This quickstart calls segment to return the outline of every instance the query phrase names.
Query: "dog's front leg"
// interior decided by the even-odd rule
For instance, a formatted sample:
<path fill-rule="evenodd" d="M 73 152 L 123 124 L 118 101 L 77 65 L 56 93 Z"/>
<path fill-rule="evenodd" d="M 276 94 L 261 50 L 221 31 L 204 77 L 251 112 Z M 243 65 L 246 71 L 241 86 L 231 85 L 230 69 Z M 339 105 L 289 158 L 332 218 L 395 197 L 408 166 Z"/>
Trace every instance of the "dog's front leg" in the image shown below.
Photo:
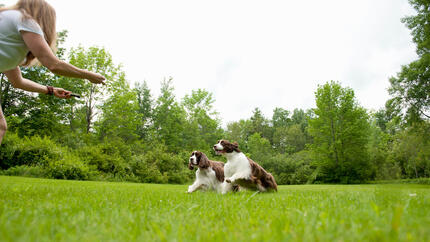
<path fill-rule="evenodd" d="M 225 194 L 228 192 L 233 190 L 233 185 L 231 183 L 223 182 L 222 185 L 222 192 L 220 193 Z"/>
<path fill-rule="evenodd" d="M 244 179 L 249 180 L 250 178 L 249 174 L 245 173 L 235 173 L 234 175 L 229 178 L 226 178 L 225 182 L 226 181 L 228 183 L 233 183 L 238 179 Z"/>
<path fill-rule="evenodd" d="M 204 185 L 200 183 L 201 182 L 195 181 L 193 184 L 188 187 L 188 193 L 191 193 L 199 189 Z"/>

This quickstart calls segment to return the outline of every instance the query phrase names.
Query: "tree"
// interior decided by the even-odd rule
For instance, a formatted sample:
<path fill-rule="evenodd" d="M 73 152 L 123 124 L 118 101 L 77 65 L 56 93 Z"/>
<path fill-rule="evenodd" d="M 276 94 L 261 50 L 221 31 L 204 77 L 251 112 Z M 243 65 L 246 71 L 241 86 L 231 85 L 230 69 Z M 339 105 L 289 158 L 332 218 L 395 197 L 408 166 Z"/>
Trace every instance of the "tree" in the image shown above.
<path fill-rule="evenodd" d="M 182 105 L 187 113 L 187 122 L 188 128 L 184 130 L 186 136 L 185 141 L 191 149 L 194 147 L 194 149 L 209 150 L 217 139 L 221 138 L 222 131 L 220 127 L 220 120 L 218 117 L 218 113 L 213 108 L 214 101 L 212 94 L 205 90 L 199 89 L 197 90 L 192 90 L 192 94 L 184 97 L 182 101 Z"/>
<path fill-rule="evenodd" d="M 430 141 L 427 135 L 422 135 L 430 133 L 430 123 L 420 123 L 400 131 L 395 135 L 393 144 L 391 157 L 401 169 L 404 178 L 413 178 L 430 177 Z"/>
<path fill-rule="evenodd" d="M 154 109 L 154 122 L 155 138 L 160 141 L 165 143 L 171 152 L 177 152 L 182 149 L 183 141 L 184 128 L 186 123 L 186 113 L 183 107 L 175 100 L 174 89 L 172 83 L 173 78 L 170 77 L 169 79 L 164 79 L 161 84 L 161 93 L 156 102 L 156 105 Z"/>
<path fill-rule="evenodd" d="M 371 170 L 367 149 L 368 135 L 369 131 L 368 116 L 365 110 L 356 103 L 353 90 L 349 88 L 342 88 L 340 84 L 333 81 L 322 86 L 319 86 L 316 92 L 316 102 L 315 117 L 309 121 L 309 131 L 314 140 L 311 149 L 315 157 L 317 169 L 317 179 L 326 182 L 338 182 L 347 183 L 363 181 L 370 178 Z"/>
<path fill-rule="evenodd" d="M 99 119 L 100 121 L 95 124 L 95 128 L 98 132 L 100 139 L 103 140 L 104 138 L 117 137 L 121 138 L 125 143 L 133 143 L 139 137 L 137 128 L 141 123 L 141 114 L 139 111 L 139 106 L 136 94 L 129 86 L 123 75 L 119 75 L 118 79 L 111 81 L 110 85 L 112 94 L 110 96 L 100 107 L 101 111 L 102 111 Z"/>
<path fill-rule="evenodd" d="M 282 108 L 276 108 L 273 110 L 272 123 L 272 127 L 276 129 L 276 128 L 281 127 L 286 127 L 290 125 L 292 121 L 290 117 L 290 113 L 289 111 Z"/>
<path fill-rule="evenodd" d="M 250 119 L 251 124 L 250 135 L 257 133 L 260 133 L 261 136 L 269 140 L 271 140 L 272 136 L 272 133 L 269 124 L 270 124 L 269 120 L 265 118 L 262 112 L 258 107 L 253 110 L 253 114 Z"/>
<path fill-rule="evenodd" d="M 78 119 L 79 128 L 83 129 L 87 134 L 91 130 L 94 119 L 97 115 L 97 106 L 107 98 L 106 92 L 112 93 L 114 80 L 121 78 L 120 76 L 124 74 L 121 69 L 121 65 L 114 65 L 112 57 L 104 48 L 92 47 L 86 49 L 81 46 L 76 48 L 72 48 L 69 55 L 69 62 L 77 67 L 101 74 L 107 79 L 106 86 L 93 84 L 86 80 L 78 79 L 66 78 L 63 87 L 66 89 L 79 93 L 83 96 L 83 101 L 74 104 L 70 106 L 70 123 L 73 123 L 73 119 Z M 84 117 L 84 120 L 79 120 Z"/>
<path fill-rule="evenodd" d="M 250 132 L 251 122 L 248 120 L 241 119 L 241 120 L 235 122 L 231 122 L 227 124 L 227 127 L 225 139 L 229 140 L 232 142 L 238 142 L 240 145 L 240 149 L 245 152 L 248 150 L 247 141 L 248 143 L 248 137 L 250 136 Z"/>
<path fill-rule="evenodd" d="M 137 97 L 138 107 L 138 114 L 139 112 L 141 118 L 141 122 L 138 126 L 137 131 L 141 139 L 147 140 L 149 137 L 149 131 L 152 124 L 153 101 L 151 95 L 150 90 L 145 80 L 143 84 L 137 83 L 134 89 L 135 92 Z"/>
<path fill-rule="evenodd" d="M 402 71 L 395 77 L 390 78 L 390 83 L 389 94 L 395 99 L 391 102 L 395 102 L 406 110 L 406 118 L 409 123 L 413 123 L 418 121 L 430 119 L 430 54 L 424 54 L 420 59 L 402 67 Z"/>
<path fill-rule="evenodd" d="M 409 0 L 409 2 L 417 12 L 417 15 L 403 18 L 402 21 L 411 31 L 413 41 L 417 44 L 417 52 L 419 59 L 407 65 L 403 66 L 401 72 L 397 73 L 397 77 L 390 78 L 391 87 L 389 88 L 389 92 L 393 99 L 391 102 L 400 105 L 406 110 L 406 117 L 405 117 L 410 124 L 424 120 L 430 119 L 430 27 L 430 2 L 427 0 Z"/>
<path fill-rule="evenodd" d="M 405 23 L 408 28 L 412 30 L 413 42 L 417 44 L 417 53 L 421 56 L 427 53 L 429 53 L 430 49 L 430 2 L 427 0 L 409 0 L 409 2 L 412 6 L 417 12 L 417 15 L 413 16 L 409 16 L 402 19 L 402 22 Z"/>
<path fill-rule="evenodd" d="M 252 159 L 257 162 L 264 167 L 264 163 L 268 161 L 271 156 L 273 152 L 272 153 L 272 148 L 270 142 L 266 139 L 262 137 L 259 133 L 255 133 L 249 137 L 248 143 L 250 155 L 251 159 Z"/>

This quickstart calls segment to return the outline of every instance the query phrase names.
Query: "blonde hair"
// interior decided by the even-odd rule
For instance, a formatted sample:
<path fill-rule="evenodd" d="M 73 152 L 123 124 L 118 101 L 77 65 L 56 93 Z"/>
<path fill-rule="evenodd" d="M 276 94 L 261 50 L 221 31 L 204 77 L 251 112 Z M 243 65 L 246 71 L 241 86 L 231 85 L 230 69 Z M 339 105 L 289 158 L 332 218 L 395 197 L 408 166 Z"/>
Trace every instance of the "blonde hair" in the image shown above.
<path fill-rule="evenodd" d="M 56 51 L 56 41 L 57 37 L 56 28 L 56 13 L 54 8 L 44 0 L 20 0 L 14 5 L 9 7 L 1 8 L 0 7 L 0 11 L 9 10 L 19 10 L 23 15 L 23 19 L 32 19 L 36 21 L 39 25 L 44 33 L 45 40 L 54 52 Z M 31 52 L 29 52 L 23 65 L 27 66 L 33 64 L 35 57 Z"/>

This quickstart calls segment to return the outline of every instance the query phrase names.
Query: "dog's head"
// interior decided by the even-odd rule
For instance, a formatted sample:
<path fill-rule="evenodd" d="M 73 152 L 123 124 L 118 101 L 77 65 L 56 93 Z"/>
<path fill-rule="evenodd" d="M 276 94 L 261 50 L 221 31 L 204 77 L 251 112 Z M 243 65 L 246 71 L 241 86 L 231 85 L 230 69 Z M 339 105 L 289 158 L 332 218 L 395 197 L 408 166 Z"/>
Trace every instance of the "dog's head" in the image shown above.
<path fill-rule="evenodd" d="M 189 161 L 188 168 L 191 170 L 193 170 L 194 166 L 197 166 L 202 169 L 208 168 L 210 165 L 209 160 L 205 154 L 199 151 L 193 151 L 191 155 Z"/>
<path fill-rule="evenodd" d="M 238 149 L 238 145 L 236 142 L 232 143 L 226 140 L 219 140 L 218 143 L 213 146 L 213 148 L 218 155 L 226 153 L 232 153 L 233 151 L 240 152 L 242 152 Z"/>

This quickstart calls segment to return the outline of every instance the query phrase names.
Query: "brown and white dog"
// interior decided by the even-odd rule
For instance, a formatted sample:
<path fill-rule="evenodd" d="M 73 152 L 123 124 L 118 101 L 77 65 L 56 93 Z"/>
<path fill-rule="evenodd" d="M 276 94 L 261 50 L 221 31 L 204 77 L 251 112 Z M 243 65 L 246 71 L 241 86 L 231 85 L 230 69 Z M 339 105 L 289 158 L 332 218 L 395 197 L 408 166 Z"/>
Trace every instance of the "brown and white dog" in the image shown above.
<path fill-rule="evenodd" d="M 193 171 L 194 166 L 198 166 L 196 173 L 196 179 L 194 183 L 188 187 L 188 193 L 191 193 L 195 191 L 200 189 L 205 190 L 214 190 L 218 192 L 222 192 L 222 190 L 224 179 L 224 163 L 222 162 L 209 160 L 205 154 L 199 151 L 194 151 L 191 155 L 189 161 L 188 168 Z"/>
<path fill-rule="evenodd" d="M 227 158 L 227 162 L 224 167 L 224 171 L 225 181 L 222 193 L 225 193 L 232 190 L 233 185 L 240 185 L 240 187 L 262 191 L 274 190 L 277 191 L 277 185 L 273 176 L 239 150 L 237 143 L 231 143 L 226 140 L 220 140 L 213 148 L 217 154 L 222 154 Z"/>

